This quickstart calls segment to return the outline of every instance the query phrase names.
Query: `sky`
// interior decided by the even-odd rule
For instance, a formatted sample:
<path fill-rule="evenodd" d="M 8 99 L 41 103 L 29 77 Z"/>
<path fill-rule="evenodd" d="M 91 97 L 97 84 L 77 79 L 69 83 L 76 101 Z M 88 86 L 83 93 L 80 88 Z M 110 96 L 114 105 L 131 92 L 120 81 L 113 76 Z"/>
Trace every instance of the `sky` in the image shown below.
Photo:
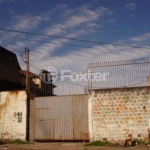
<path fill-rule="evenodd" d="M 78 0 L 74 1 L 70 0 L 5 0 L 0 0 L 0 29 L 3 29 L 19 31 L 36 33 L 50 35 L 48 36 L 44 36 L 25 34 L 4 31 L 0 30 L 0 46 L 12 51 L 17 54 L 20 65 L 22 69 L 25 69 L 24 58 L 24 53 L 25 47 L 29 49 L 30 53 L 30 64 L 31 64 L 39 69 L 41 69 L 47 66 L 52 66 L 58 70 L 65 69 L 70 69 L 74 71 L 86 69 L 88 63 L 108 61 L 125 60 L 148 57 L 150 56 L 150 42 L 150 0 Z M 101 44 L 104 43 L 115 43 L 121 45 L 123 44 L 141 47 L 146 47 L 144 48 L 138 48 L 119 46 L 108 44 Z M 30 71 L 38 74 L 40 71 L 30 66 Z M 93 41 L 98 43 L 78 41 L 80 40 Z M 53 36 L 66 37 L 64 38 L 49 37 Z M 78 40 L 70 40 L 65 38 L 72 38 Z"/>

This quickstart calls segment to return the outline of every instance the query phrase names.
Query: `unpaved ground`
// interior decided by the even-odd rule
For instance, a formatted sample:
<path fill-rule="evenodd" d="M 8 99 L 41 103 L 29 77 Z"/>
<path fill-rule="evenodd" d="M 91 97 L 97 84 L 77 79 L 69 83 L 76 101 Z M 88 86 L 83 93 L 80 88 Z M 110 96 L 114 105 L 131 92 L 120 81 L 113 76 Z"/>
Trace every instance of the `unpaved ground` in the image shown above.
<path fill-rule="evenodd" d="M 85 146 L 85 144 L 83 143 L 36 143 L 32 144 L 10 144 L 0 145 L 0 150 L 150 150 L 150 146 L 147 146 L 143 145 L 132 147 L 107 147 L 91 146 Z"/>

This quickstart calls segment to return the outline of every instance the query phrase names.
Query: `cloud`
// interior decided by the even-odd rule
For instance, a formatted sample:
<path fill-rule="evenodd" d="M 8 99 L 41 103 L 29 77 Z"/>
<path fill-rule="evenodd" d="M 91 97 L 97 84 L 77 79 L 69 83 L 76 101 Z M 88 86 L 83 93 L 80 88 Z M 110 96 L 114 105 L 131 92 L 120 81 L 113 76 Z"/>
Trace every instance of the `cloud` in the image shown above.
<path fill-rule="evenodd" d="M 108 14 L 113 14 L 113 10 L 112 12 L 109 8 L 103 7 L 99 7 L 96 9 L 96 13 L 100 15 L 101 16 Z"/>
<path fill-rule="evenodd" d="M 12 17 L 12 21 L 11 19 L 8 24 L 6 21 L 7 26 L 5 28 L 14 30 L 23 31 L 31 31 L 33 28 L 34 30 L 38 28 L 41 24 L 49 21 L 48 15 L 50 14 L 48 13 L 42 13 L 38 16 L 39 15 L 35 16 L 27 14 L 21 16 L 19 15 L 15 15 L 15 12 Z M 15 39 L 12 39 L 16 37 L 16 41 L 19 36 L 19 38 L 26 37 L 26 35 L 25 34 L 21 34 L 13 32 L 1 32 L 1 42 L 3 42 L 7 40 L 8 41 L 10 41 L 10 39 L 13 43 L 14 44 Z"/>
<path fill-rule="evenodd" d="M 90 48 L 78 48 L 78 51 L 74 50 L 74 47 L 70 47 L 70 51 L 67 53 L 60 56 L 53 56 L 52 54 L 56 48 L 61 47 L 65 42 L 69 42 L 67 40 L 61 41 L 60 39 L 52 42 L 56 43 L 53 45 L 49 45 L 50 50 L 47 51 L 47 45 L 45 48 L 43 47 L 38 51 L 34 51 L 35 54 L 32 56 L 31 54 L 31 63 L 33 63 L 36 67 L 39 61 L 40 62 L 39 67 L 41 69 L 46 66 L 52 66 L 59 70 L 63 68 L 64 69 L 70 69 L 74 71 L 80 70 L 86 68 L 88 63 L 93 62 L 121 60 L 127 60 L 134 59 L 138 58 L 147 57 L 149 53 L 149 50 L 147 49 L 133 48 L 109 45 L 97 45 L 93 46 Z M 146 34 L 136 37 L 129 38 L 123 41 L 122 42 L 122 43 L 126 43 L 129 45 L 133 45 L 138 46 L 142 45 L 142 42 L 145 42 L 150 40 L 150 33 L 146 33 Z M 72 37 L 75 37 L 80 34 L 80 32 L 77 34 L 72 34 Z M 36 71 L 38 74 L 38 70 L 33 70 Z M 118 43 L 120 42 L 115 42 Z"/>
<path fill-rule="evenodd" d="M 9 25 L 13 29 L 26 31 L 39 30 L 39 33 L 43 33 L 49 35 L 55 35 L 73 38 L 80 38 L 84 35 L 88 35 L 92 32 L 96 31 L 96 27 L 100 27 L 103 25 L 101 22 L 110 18 L 113 13 L 110 9 L 103 7 L 98 7 L 92 10 L 90 5 L 84 5 L 74 9 L 64 9 L 60 14 L 54 10 L 35 16 L 27 14 L 22 16 L 14 16 L 14 20 Z M 28 47 L 30 50 L 30 62 L 35 66 L 41 69 L 49 64 L 57 68 L 68 68 L 68 67 L 76 69 L 78 65 L 78 69 L 84 68 L 88 62 L 94 61 L 98 61 L 100 56 L 108 54 L 108 53 L 105 47 L 98 46 L 94 46 L 94 47 L 90 49 L 89 48 L 83 49 L 85 48 L 79 48 L 76 52 L 74 47 L 70 47 L 70 51 L 66 53 L 65 50 L 63 56 L 53 56 L 54 52 L 60 51 L 64 48 L 64 44 L 70 44 L 68 39 L 52 39 L 49 37 L 35 36 L 23 35 L 16 33 L 6 35 L 5 40 L 12 42 L 6 45 L 6 48 L 13 49 L 24 50 L 25 47 Z M 16 39 L 8 40 L 10 37 L 10 35 L 14 37 L 24 37 L 29 39 L 25 42 L 18 42 Z M 55 22 L 55 19 L 52 23 L 51 18 L 55 17 L 56 15 L 59 19 Z M 38 72 L 34 68 L 32 68 L 32 72 Z M 37 42 L 31 40 L 40 40 L 41 43 Z M 51 42 L 49 43 L 42 43 L 42 41 L 45 42 Z M 112 57 L 116 57 L 113 53 Z M 99 52 L 99 48 L 101 52 L 103 53 Z M 107 16 L 107 19 L 104 17 Z M 42 28 L 40 27 L 42 24 Z M 18 59 L 21 60 L 21 58 Z"/>
<path fill-rule="evenodd" d="M 6 42 L 5 47 L 9 49 L 20 50 L 24 50 L 25 47 L 28 47 L 30 51 L 30 63 L 36 67 L 41 69 L 47 66 L 51 66 L 55 68 L 59 71 L 62 69 L 70 69 L 73 71 L 78 71 L 82 69 L 86 69 L 88 63 L 93 62 L 98 62 L 120 60 L 127 60 L 141 57 L 145 57 L 149 54 L 149 50 L 114 46 L 110 45 L 96 45 L 90 44 L 89 48 L 87 44 L 81 43 L 65 39 L 57 38 L 57 39 L 49 37 L 43 36 L 33 36 L 23 34 L 15 33 L 11 33 L 5 32 L 3 35 L 0 31 L 1 37 L 0 42 Z M 26 14 L 24 15 L 17 15 L 13 14 L 13 18 L 6 24 L 6 28 L 11 28 L 12 29 L 33 32 L 41 33 L 49 35 L 56 35 L 62 37 L 74 38 L 79 39 L 90 39 L 94 36 L 95 32 L 100 32 L 102 31 L 101 27 L 116 21 L 113 15 L 113 11 L 105 7 L 98 7 L 94 8 L 87 4 L 83 5 L 79 7 L 70 9 L 64 4 L 59 4 L 53 9 L 37 15 Z M 139 36 L 126 39 L 120 42 L 130 45 L 145 45 L 144 43 L 150 40 L 150 32 Z M 131 10 L 135 9 L 135 3 L 126 4 L 126 8 Z M 36 69 L 30 66 L 30 71 L 39 74 L 39 70 Z M 86 47 L 77 47 L 73 46 L 67 47 L 66 44 L 75 45 L 80 45 Z M 18 58 L 21 65 L 22 63 L 22 57 L 18 53 Z M 21 37 L 24 37 L 28 41 L 21 41 Z M 42 42 L 31 41 L 34 40 L 38 40 Z M 15 37 L 16 39 L 12 38 L 10 37 Z M 117 40 L 116 43 L 120 43 Z M 17 40 L 18 37 L 20 40 Z M 25 69 L 25 66 L 22 67 Z M 61 9 L 61 11 L 58 10 Z"/>
<path fill-rule="evenodd" d="M 138 58 L 146 57 L 149 53 L 149 49 L 142 49 L 125 47 L 108 45 L 97 45 L 93 46 L 90 48 L 78 48 L 77 52 L 74 48 L 75 47 L 70 47 L 70 51 L 69 52 L 62 55 L 57 56 L 55 55 L 54 57 L 53 52 L 57 49 L 58 49 L 62 47 L 64 43 L 68 42 L 68 40 L 56 39 L 58 40 L 53 40 L 53 44 L 49 43 L 50 44 L 44 44 L 40 47 L 36 48 L 36 50 L 30 53 L 30 62 L 36 67 L 38 63 L 38 68 L 41 69 L 45 67 L 46 66 L 50 66 L 54 67 L 58 70 L 63 69 L 70 69 L 74 71 L 77 71 L 82 69 L 86 69 L 88 63 L 93 62 L 111 61 L 118 60 L 126 60 Z M 139 44 L 139 41 L 148 40 L 150 39 L 150 34 L 146 34 L 144 35 L 124 40 L 124 43 L 130 41 L 135 45 Z M 38 73 L 40 71 L 33 68 L 32 67 L 32 71 Z M 75 37 L 78 35 L 74 33 L 74 34 L 68 36 Z M 77 33 L 80 34 L 80 33 L 81 32 Z"/>
<path fill-rule="evenodd" d="M 108 19 L 107 21 L 112 23 L 116 22 L 117 19 Z"/>
<path fill-rule="evenodd" d="M 18 30 L 22 30 L 26 29 L 26 30 L 38 27 L 38 24 L 39 26 L 42 22 L 47 21 L 48 21 L 48 19 L 46 15 L 44 14 L 40 14 L 42 15 L 36 16 L 25 15 L 23 16 L 15 16 L 14 18 L 14 22 L 15 22 L 13 26 L 13 29 Z"/>
<path fill-rule="evenodd" d="M 126 4 L 125 7 L 126 9 L 130 10 L 134 10 L 136 8 L 136 4 L 134 3 L 128 3 L 130 4 Z"/>
<path fill-rule="evenodd" d="M 149 54 L 148 50 L 141 53 L 139 52 L 142 50 L 138 49 L 134 49 L 130 48 L 130 51 L 128 48 L 112 46 L 113 45 L 104 45 L 100 46 L 96 45 L 98 46 L 94 46 L 91 48 L 82 48 L 78 51 L 72 51 L 65 55 L 59 56 L 48 57 L 48 56 L 44 58 L 45 60 L 38 62 L 32 62 L 30 63 L 35 65 L 33 66 L 37 66 L 38 63 L 38 68 L 42 69 L 43 68 L 47 66 L 50 66 L 56 68 L 59 73 L 60 71 L 61 70 L 70 70 L 73 72 L 80 72 L 81 69 L 85 71 L 89 62 L 105 62 L 117 60 L 128 60 L 137 58 L 141 57 L 147 56 L 148 52 Z M 38 75 L 40 71 L 33 68 L 32 67 L 32 71 L 34 70 Z M 57 87 L 56 91 L 60 89 L 61 87 L 62 86 L 58 84 L 58 89 Z M 82 85 L 84 84 L 80 82 L 79 84 Z M 64 84 L 62 82 L 62 84 L 64 88 Z M 125 51 L 120 51 L 120 50 L 124 50 Z"/>
<path fill-rule="evenodd" d="M 99 28 L 103 26 L 102 24 L 92 23 L 87 23 L 87 27 L 86 25 L 87 29 L 90 28 L 94 28 L 94 29 Z M 93 31 L 94 31 L 95 30 L 93 30 Z"/>
<path fill-rule="evenodd" d="M 68 11 L 64 12 L 66 15 L 65 14 L 66 19 L 63 20 L 62 18 L 61 23 L 57 24 L 53 24 L 55 25 L 49 27 L 45 29 L 44 30 L 45 33 L 49 34 L 49 35 L 66 33 L 66 31 L 67 31 L 72 28 L 72 29 L 79 26 L 81 27 L 81 25 L 85 24 L 89 24 L 90 27 L 94 29 L 95 26 L 100 24 L 95 23 L 98 21 L 99 21 L 100 17 L 104 16 L 113 12 L 108 9 L 109 8 L 100 7 L 94 10 L 90 10 L 89 8 L 90 6 L 85 5 L 75 10 L 72 10 L 72 15 L 70 10 L 68 14 Z M 94 20 L 95 21 L 94 25 L 93 22 Z M 66 17 L 67 16 L 69 17 Z"/>
<path fill-rule="evenodd" d="M 0 4 L 2 4 L 6 2 L 20 2 L 20 0 L 0 0 Z M 28 0 L 26 0 L 26 1 L 27 1 Z"/>
<path fill-rule="evenodd" d="M 89 9 L 87 9 L 89 6 L 88 7 L 84 5 L 84 6 L 77 9 L 79 11 L 74 10 L 71 16 L 69 13 L 69 17 L 65 20 L 61 19 L 60 23 L 52 25 L 52 26 L 45 28 L 43 32 L 48 35 L 61 35 L 61 33 L 64 37 L 68 37 L 72 38 L 80 36 L 86 34 L 88 34 L 94 31 L 96 27 L 100 27 L 103 25 L 99 25 L 96 21 L 100 19 L 100 17 L 105 15 L 108 14 L 108 12 L 112 12 L 110 10 L 102 7 L 102 8 L 98 7 L 99 12 L 97 12 L 97 9 L 93 11 Z M 36 53 L 39 53 L 39 59 L 45 58 L 44 55 L 44 54 L 50 56 L 51 54 L 52 53 L 59 48 L 65 43 L 69 42 L 69 40 L 63 39 L 58 39 L 56 40 L 52 40 L 50 44 L 46 43 L 34 48 L 34 51 L 36 51 Z M 43 37 L 36 37 L 36 40 L 42 40 L 47 39 L 49 38 Z M 40 55 L 41 50 L 44 50 L 43 55 Z M 87 28 L 84 28 L 84 25 L 86 25 L 88 26 L 88 31 Z M 102 11 L 103 9 L 102 13 L 99 13 L 101 9 Z M 32 59 L 35 60 L 35 57 Z M 80 25 L 80 28 L 76 28 L 79 27 Z M 95 21 L 95 23 L 92 22 Z M 106 10 L 106 14 L 105 13 Z M 85 24 L 83 25 L 81 24 Z M 70 31 L 70 35 L 69 33 Z M 49 52 L 51 53 L 48 53 Z"/>
<path fill-rule="evenodd" d="M 14 45 L 10 44 L 8 44 L 7 48 L 10 50 L 22 50 L 22 47 L 24 47 L 25 49 L 26 45 L 26 44 L 22 42 L 16 42 Z"/>
<path fill-rule="evenodd" d="M 78 12 L 74 12 L 73 15 L 72 15 L 63 22 L 65 23 L 56 24 L 44 30 L 45 33 L 49 35 L 60 34 L 58 35 L 63 34 L 64 37 L 68 37 L 72 38 L 80 36 L 84 34 L 89 34 L 87 33 L 93 32 L 93 30 L 97 24 L 97 23 L 92 24 L 93 21 L 99 20 L 100 17 L 105 15 L 105 10 L 107 15 L 109 13 L 109 9 L 103 8 L 105 7 L 100 7 L 94 11 L 92 11 L 88 9 L 84 5 L 84 9 L 83 7 L 79 9 L 78 8 Z M 42 46 L 35 48 L 34 52 L 36 52 L 36 56 L 34 53 L 34 55 L 31 59 L 32 62 L 32 59 L 34 64 L 35 58 L 38 58 L 38 62 L 41 61 L 46 61 L 46 57 L 47 57 L 51 56 L 54 51 L 62 46 L 64 45 L 62 44 L 69 42 L 69 40 L 63 39 L 57 39 L 57 40 L 53 40 L 52 43 L 48 44 L 49 43 L 43 44 L 42 45 Z M 89 27 L 92 28 L 88 30 L 84 28 L 84 26 L 79 29 L 79 27 L 76 31 L 75 28 L 82 25 L 83 24 L 90 24 Z M 69 34 L 68 35 L 69 30 L 73 30 L 72 29 L 74 30 Z M 55 42 L 57 41 L 57 43 Z M 55 44 L 52 44 L 53 43 Z"/>
<path fill-rule="evenodd" d="M 132 14 L 129 16 L 135 18 L 137 16 Z"/>
<path fill-rule="evenodd" d="M 13 10 L 9 9 L 8 11 L 10 15 L 11 13 L 11 19 L 9 19 L 9 22 L 6 22 L 5 20 L 5 24 L 7 24 L 7 28 L 17 30 L 30 30 L 34 28 L 34 29 L 38 27 L 42 24 L 49 21 L 50 20 L 49 17 L 51 14 L 47 11 L 44 13 L 42 13 L 38 15 L 32 15 L 28 13 L 22 14 L 24 15 L 16 14 L 17 13 Z M 14 2 L 13 0 L 11 1 Z M 23 1 L 26 2 L 28 1 Z"/>
<path fill-rule="evenodd" d="M 70 32 L 77 32 L 75 31 L 79 29 L 74 29 L 80 26 L 80 28 L 84 28 L 85 27 L 80 25 L 85 25 L 89 24 L 88 28 L 88 32 L 93 32 L 95 29 L 97 23 L 97 27 L 103 26 L 96 22 L 100 20 L 100 17 L 104 16 L 111 13 L 111 12 L 112 11 L 107 8 L 101 7 L 96 8 L 98 9 L 92 10 L 90 9 L 90 5 L 84 5 L 74 9 L 70 9 L 64 10 L 64 13 L 61 12 L 60 14 L 57 12 L 55 12 L 55 9 L 41 14 L 37 16 L 26 14 L 22 16 L 18 15 L 17 16 L 13 15 L 13 19 L 9 23 L 6 28 L 10 28 L 16 30 L 21 30 L 30 31 L 33 29 L 38 29 L 40 25 L 44 26 L 42 30 L 40 30 L 40 33 L 43 33 L 51 35 L 61 35 L 61 34 L 65 35 L 70 29 Z M 5 41 L 6 39 L 6 35 L 7 35 L 8 39 L 10 38 L 8 37 L 14 37 L 18 35 L 18 33 L 8 33 L 10 34 L 6 34 L 5 35 Z M 54 21 L 52 22 L 49 21 L 53 19 L 52 18 L 56 16 L 56 14 L 58 18 L 59 16 L 59 20 L 56 24 Z M 36 37 L 36 39 L 45 39 L 45 37 Z M 92 24 L 94 21 L 94 24 L 92 26 Z M 1 42 L 3 39 L 2 37 Z M 95 26 L 93 26 L 94 25 L 95 23 Z"/>
<path fill-rule="evenodd" d="M 130 38 L 133 42 L 142 42 L 149 41 L 150 37 L 150 33 L 147 33 L 138 37 L 134 37 Z"/>
<path fill-rule="evenodd" d="M 142 53 L 141 54 L 141 49 L 137 49 L 129 48 L 118 47 L 109 45 L 98 46 L 99 45 L 95 46 L 91 47 L 93 48 L 82 48 L 78 51 L 72 51 L 65 55 L 59 56 L 55 56 L 51 57 L 47 55 L 46 57 L 45 53 L 46 52 L 41 49 L 41 53 L 37 53 L 34 57 L 31 55 L 31 63 L 35 65 L 36 67 L 38 63 L 38 68 L 42 69 L 43 68 L 46 66 L 50 66 L 49 65 L 54 67 L 58 70 L 63 69 L 70 69 L 74 71 L 77 71 L 82 69 L 86 69 L 88 63 L 93 62 L 107 61 L 122 60 L 127 60 L 137 58 L 139 58 L 139 53 L 141 58 L 142 57 L 147 56 L 148 52 L 149 54 L 148 50 L 142 51 Z M 42 59 L 41 58 L 39 62 L 39 57 L 41 57 Z M 37 72 L 39 71 L 35 70 L 33 70 Z M 37 59 L 37 60 L 35 59 L 36 57 Z"/>
<path fill-rule="evenodd" d="M 56 8 L 61 9 L 67 8 L 67 5 L 63 4 L 58 4 L 57 3 Z"/>

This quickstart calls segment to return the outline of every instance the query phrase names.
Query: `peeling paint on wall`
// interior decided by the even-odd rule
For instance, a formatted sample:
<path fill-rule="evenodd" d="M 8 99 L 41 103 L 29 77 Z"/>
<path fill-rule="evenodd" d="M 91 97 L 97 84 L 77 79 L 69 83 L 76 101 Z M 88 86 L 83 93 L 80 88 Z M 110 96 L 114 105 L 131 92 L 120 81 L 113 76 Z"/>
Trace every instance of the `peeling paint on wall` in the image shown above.
<path fill-rule="evenodd" d="M 8 92 L 0 92 L 0 139 L 18 139 L 25 140 L 26 138 L 26 109 L 27 105 L 26 104 L 27 96 L 25 91 L 10 91 Z"/>

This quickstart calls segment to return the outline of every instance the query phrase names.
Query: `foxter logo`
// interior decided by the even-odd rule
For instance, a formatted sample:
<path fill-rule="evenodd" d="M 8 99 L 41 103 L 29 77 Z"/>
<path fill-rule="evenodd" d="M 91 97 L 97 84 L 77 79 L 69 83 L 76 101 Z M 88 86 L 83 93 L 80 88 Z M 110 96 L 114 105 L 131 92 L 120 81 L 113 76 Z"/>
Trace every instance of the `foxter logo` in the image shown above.
<path fill-rule="evenodd" d="M 54 68 L 50 66 L 46 66 L 48 67 L 43 68 L 41 72 L 40 73 L 40 77 L 42 80 L 44 82 L 48 84 L 53 83 L 57 80 L 57 70 Z"/>

